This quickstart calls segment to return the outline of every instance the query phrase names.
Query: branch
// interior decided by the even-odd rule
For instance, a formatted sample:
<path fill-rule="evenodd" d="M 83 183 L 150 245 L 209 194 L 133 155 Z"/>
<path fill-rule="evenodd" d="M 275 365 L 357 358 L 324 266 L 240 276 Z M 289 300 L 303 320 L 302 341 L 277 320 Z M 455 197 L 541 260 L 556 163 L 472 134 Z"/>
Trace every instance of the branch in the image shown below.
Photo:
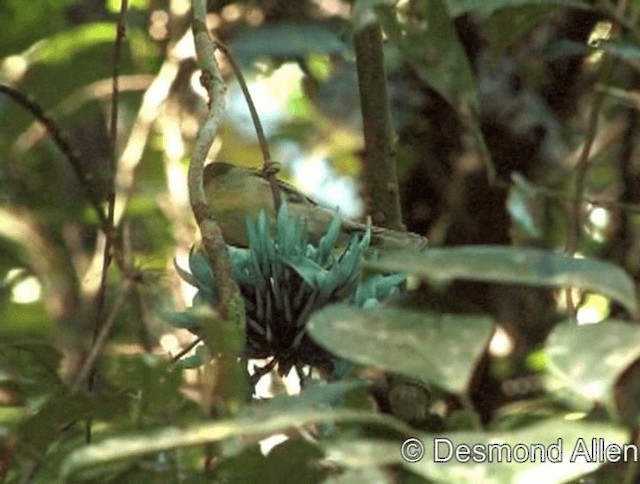
<path fill-rule="evenodd" d="M 115 205 L 115 178 L 117 154 L 117 124 L 118 90 L 118 78 L 121 46 L 125 33 L 125 19 L 128 7 L 128 0 L 121 0 L 120 10 L 118 20 L 114 51 L 113 70 L 113 89 L 110 128 L 110 134 L 112 153 L 107 201 L 108 205 L 107 212 L 107 220 L 105 234 L 106 239 L 102 259 L 102 268 L 99 289 L 96 298 L 95 321 L 93 331 L 91 357 L 86 362 L 85 366 L 87 378 L 87 391 L 92 394 L 95 385 L 96 371 L 95 363 L 100 353 L 102 345 L 106 343 L 112 324 L 109 318 L 105 321 L 106 311 L 107 275 L 112 259 L 115 243 L 114 209 Z M 88 444 L 91 440 L 92 429 L 91 420 L 87 420 L 85 426 L 85 439 Z M 72 388 L 76 391 L 86 374 L 81 373 Z"/>
<path fill-rule="evenodd" d="M 44 109 L 35 101 L 26 95 L 10 86 L 4 84 L 0 84 L 0 92 L 4 92 L 41 122 L 42 124 L 51 135 L 53 140 L 72 166 L 85 191 L 86 196 L 93 207 L 95 211 L 103 229 L 105 229 L 107 222 L 107 217 L 102 208 L 100 196 L 92 175 L 88 173 L 77 152 L 73 149 L 68 141 L 63 135 L 55 120 L 51 116 L 47 115 Z"/>
<path fill-rule="evenodd" d="M 197 135 L 188 172 L 188 184 L 191 207 L 201 233 L 203 245 L 213 271 L 219 295 L 219 305 L 218 310 L 226 326 L 231 325 L 242 337 L 238 339 L 241 347 L 235 349 L 235 354 L 220 354 L 220 363 L 226 367 L 217 372 L 219 377 L 225 380 L 216 385 L 226 394 L 222 395 L 227 408 L 236 407 L 245 399 L 245 390 L 239 380 L 243 380 L 246 387 L 246 377 L 242 362 L 238 363 L 237 358 L 243 353 L 245 336 L 245 315 L 244 302 L 234 276 L 229 254 L 220 229 L 210 213 L 203 185 L 203 172 L 204 164 L 210 148 L 218 133 L 225 109 L 225 94 L 226 88 L 214 55 L 215 49 L 209 37 L 206 25 L 206 0 L 193 0 L 193 32 L 196 48 L 196 54 L 202 72 L 200 81 L 207 91 L 210 99 L 209 108 L 206 118 Z M 204 330 L 204 343 L 214 356 L 218 352 L 214 338 L 217 324 L 207 324 Z"/>
<path fill-rule="evenodd" d="M 375 224 L 396 230 L 405 230 L 401 214 L 396 166 L 394 141 L 389 109 L 382 45 L 382 32 L 377 22 L 360 30 L 355 36 L 356 61 L 364 132 L 366 160 L 370 182 L 370 192 L 373 203 L 373 220 Z"/>

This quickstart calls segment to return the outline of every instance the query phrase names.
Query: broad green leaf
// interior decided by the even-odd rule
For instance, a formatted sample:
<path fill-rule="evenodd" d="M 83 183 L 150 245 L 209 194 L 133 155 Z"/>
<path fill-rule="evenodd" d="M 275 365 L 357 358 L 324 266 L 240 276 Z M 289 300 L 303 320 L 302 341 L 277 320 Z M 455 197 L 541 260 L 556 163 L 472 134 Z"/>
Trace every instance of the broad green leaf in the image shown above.
<path fill-rule="evenodd" d="M 107 357 L 104 363 L 104 374 L 109 381 L 118 388 L 132 393 L 136 391 L 136 399 L 141 408 L 145 408 L 145 412 L 140 421 L 151 418 L 154 414 L 162 414 L 178 400 L 180 400 L 178 389 L 182 380 L 181 372 L 173 366 L 171 362 L 161 357 L 150 354 L 140 355 L 115 355 Z"/>
<path fill-rule="evenodd" d="M 326 54 L 343 54 L 347 51 L 347 47 L 336 32 L 325 26 L 317 23 L 297 24 L 281 24 L 265 25 L 247 30 L 234 37 L 230 44 L 230 48 L 233 54 L 244 63 L 248 63 L 259 57 L 270 57 L 291 59 L 319 53 Z"/>
<path fill-rule="evenodd" d="M 640 57 L 640 48 L 637 44 L 623 41 L 614 41 L 611 40 L 602 42 L 597 46 L 603 48 L 607 52 L 612 55 L 626 61 L 637 61 Z"/>
<path fill-rule="evenodd" d="M 414 463 L 402 460 L 401 449 L 403 442 L 357 439 L 323 444 L 328 460 L 342 467 L 358 469 L 381 465 L 402 464 L 407 471 L 417 474 L 434 482 L 444 482 L 452 484 L 475 482 L 500 484 L 505 483 L 566 482 L 593 471 L 606 461 L 596 454 L 590 463 L 585 457 L 591 457 L 592 439 L 598 444 L 600 438 L 605 445 L 621 445 L 627 442 L 628 432 L 609 424 L 572 421 L 554 418 L 512 432 L 452 432 L 444 434 L 414 434 L 424 448 L 424 455 Z M 477 452 L 462 453 L 456 460 L 454 450 L 464 451 L 464 445 L 470 450 L 475 444 Z M 404 447 L 413 458 L 419 457 L 418 447 Z M 489 444 L 495 444 L 494 450 L 490 450 Z M 502 462 L 497 460 L 502 454 Z M 509 462 L 508 451 L 512 457 Z M 570 462 L 573 456 L 576 462 Z"/>
<path fill-rule="evenodd" d="M 216 482 L 263 482 L 267 483 L 290 482 L 294 479 L 298 482 L 322 482 L 322 478 L 327 474 L 328 469 L 319 462 L 323 456 L 322 450 L 316 445 L 301 438 L 293 438 L 277 446 L 270 451 L 268 456 L 264 456 L 257 445 L 239 455 L 222 461 L 215 471 Z"/>
<path fill-rule="evenodd" d="M 485 350 L 494 328 L 492 319 L 484 316 L 456 315 L 414 311 L 390 307 L 380 307 L 373 309 L 362 309 L 345 305 L 337 304 L 325 308 L 313 314 L 307 328 L 309 334 L 318 343 L 339 356 L 362 364 L 374 366 L 417 379 L 422 382 L 435 385 L 452 392 L 462 394 L 467 390 L 477 364 Z"/>
<path fill-rule="evenodd" d="M 127 395 L 102 395 L 98 397 L 90 397 L 79 393 L 73 394 L 60 392 L 56 394 L 50 394 L 45 402 L 38 406 L 37 410 L 20 422 L 17 428 L 17 434 L 19 438 L 20 451 L 33 455 L 44 455 L 56 441 L 62 437 L 61 430 L 81 420 L 96 418 L 114 419 L 117 415 L 121 415 L 127 412 Z"/>
<path fill-rule="evenodd" d="M 550 335 L 545 346 L 545 352 L 548 357 L 548 369 L 551 374 L 547 384 L 551 390 L 567 390 L 571 393 L 592 404 L 603 404 L 614 410 L 615 403 L 614 386 L 623 373 L 640 357 L 640 327 L 614 320 L 610 320 L 598 324 L 578 326 L 569 323 L 558 325 Z"/>
<path fill-rule="evenodd" d="M 518 284 L 562 288 L 575 287 L 595 292 L 616 300 L 634 314 L 637 309 L 637 301 L 633 282 L 626 272 L 616 265 L 594 259 L 579 259 L 546 250 L 520 247 L 498 246 L 462 246 L 453 248 L 437 249 L 430 249 L 420 252 L 400 251 L 383 254 L 377 261 L 369 263 L 368 267 L 380 271 L 401 272 L 415 275 L 438 282 L 446 282 L 457 279 L 462 279 L 507 284 Z"/>
<path fill-rule="evenodd" d="M 56 63 L 64 60 L 68 57 L 70 52 L 76 52 L 80 50 L 86 49 L 98 44 L 114 43 L 116 28 L 114 24 L 105 22 L 106 23 L 97 23 L 87 24 L 67 29 L 50 37 L 37 42 L 25 55 L 26 60 L 30 63 Z"/>
<path fill-rule="evenodd" d="M 475 140 L 482 157 L 486 165 L 489 179 L 494 179 L 496 174 L 481 128 L 479 119 L 480 103 L 474 75 L 463 45 L 460 40 L 444 0 L 432 0 L 416 3 L 414 15 L 425 20 L 416 25 L 408 23 L 399 30 L 395 16 L 381 15 L 385 29 L 391 39 L 401 47 L 404 57 L 423 81 L 442 96 L 450 105 L 456 109 L 460 118 Z M 416 46 L 425 46 L 417 49 Z"/>
<path fill-rule="evenodd" d="M 361 422 L 369 425 L 379 425 L 403 433 L 410 433 L 411 429 L 397 420 L 387 416 L 365 411 L 358 411 L 343 409 L 312 410 L 305 408 L 290 411 L 286 413 L 266 414 L 259 413 L 249 416 L 190 425 L 167 427 L 157 430 L 106 439 L 101 442 L 88 445 L 71 453 L 62 465 L 60 480 L 67 483 L 76 472 L 85 468 L 109 464 L 122 459 L 131 459 L 150 453 L 209 443 L 240 436 L 264 437 L 270 434 L 309 424 L 341 422 Z"/>
<path fill-rule="evenodd" d="M 549 17 L 557 8 L 553 5 L 537 3 L 524 5 L 516 8 L 509 8 L 496 11 L 482 22 L 483 27 L 493 53 L 499 55 L 508 47 L 526 35 L 538 24 L 544 19 Z"/>
<path fill-rule="evenodd" d="M 561 7 L 587 9 L 591 8 L 585 1 L 577 0 L 447 0 L 447 5 L 452 16 L 456 17 L 466 13 L 473 13 L 483 15 L 489 15 L 499 9 L 528 6 L 538 6 L 543 5 Z"/>
<path fill-rule="evenodd" d="M 427 2 L 421 2 L 417 4 L 418 12 L 426 21 L 424 28 L 412 28 L 407 31 L 404 47 L 405 53 L 415 68 L 420 77 L 448 101 L 453 107 L 460 108 L 464 111 L 478 112 L 479 102 L 473 74 L 463 46 L 458 37 L 452 19 L 447 12 L 447 8 L 443 0 L 432 0 Z M 423 45 L 425 49 L 416 49 L 416 45 Z"/>
<path fill-rule="evenodd" d="M 269 400 L 268 405 L 264 405 L 260 407 L 250 407 L 243 411 L 243 415 L 250 415 L 258 413 L 263 416 L 267 413 L 274 415 L 278 413 L 286 413 L 293 410 L 313 409 L 315 408 L 320 409 L 325 408 L 339 404 L 345 395 L 351 391 L 367 387 L 370 383 L 364 380 L 348 380 L 329 383 L 322 383 L 312 384 L 298 395 L 278 395 Z"/>

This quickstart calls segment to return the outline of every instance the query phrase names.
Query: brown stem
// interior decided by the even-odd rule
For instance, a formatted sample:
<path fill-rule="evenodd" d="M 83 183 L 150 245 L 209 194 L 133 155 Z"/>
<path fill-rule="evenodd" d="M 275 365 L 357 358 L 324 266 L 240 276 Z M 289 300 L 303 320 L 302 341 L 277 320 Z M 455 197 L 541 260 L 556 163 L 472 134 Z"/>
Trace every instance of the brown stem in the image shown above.
<path fill-rule="evenodd" d="M 370 192 L 373 200 L 373 219 L 375 224 L 397 230 L 404 230 L 401 214 L 395 156 L 395 148 L 389 108 L 385 73 L 381 29 L 377 22 L 360 30 L 355 36 L 356 61 L 363 123 L 367 169 L 370 181 Z"/>
<path fill-rule="evenodd" d="M 224 410 L 231 412 L 237 411 L 246 397 L 246 370 L 242 358 L 245 330 L 245 313 L 244 304 L 239 287 L 235 279 L 228 251 L 220 230 L 209 209 L 203 185 L 203 168 L 209 150 L 218 133 L 225 109 L 225 94 L 226 88 L 215 57 L 215 48 L 209 37 L 206 25 L 206 0 L 193 0 L 193 20 L 192 27 L 196 48 L 197 59 L 202 70 L 201 82 L 207 91 L 210 99 L 209 110 L 196 138 L 188 171 L 188 184 L 191 207 L 202 236 L 202 242 L 214 275 L 219 295 L 218 311 L 223 321 L 223 329 L 236 331 L 233 346 L 220 351 L 220 345 L 224 341 L 216 341 L 216 335 L 222 327 L 215 318 L 203 318 L 204 330 L 204 342 L 211 354 L 217 356 L 221 366 L 217 376 L 222 379 L 216 386 L 224 393 L 218 396 L 226 405 Z"/>
<path fill-rule="evenodd" d="M 108 203 L 105 236 L 106 237 L 102 261 L 102 269 L 99 289 L 96 298 L 96 305 L 94 329 L 92 341 L 92 351 L 90 355 L 95 355 L 96 360 L 99 353 L 101 344 L 101 336 L 105 334 L 105 342 L 110 330 L 109 319 L 105 320 L 105 312 L 107 285 L 107 272 L 112 260 L 115 243 L 114 211 L 115 207 L 115 178 L 117 154 L 117 109 L 119 97 L 118 79 L 121 47 L 125 33 L 125 20 L 128 7 L 128 0 L 122 0 L 118 20 L 114 50 L 113 71 L 113 89 L 110 128 L 110 136 L 112 147 L 112 157 L 110 175 L 109 192 L 107 196 Z M 96 373 L 95 360 L 88 359 L 86 367 L 88 376 L 87 383 L 87 389 L 89 393 L 93 392 L 95 384 Z M 91 420 L 87 420 L 85 428 L 85 439 L 88 444 L 91 440 Z"/>

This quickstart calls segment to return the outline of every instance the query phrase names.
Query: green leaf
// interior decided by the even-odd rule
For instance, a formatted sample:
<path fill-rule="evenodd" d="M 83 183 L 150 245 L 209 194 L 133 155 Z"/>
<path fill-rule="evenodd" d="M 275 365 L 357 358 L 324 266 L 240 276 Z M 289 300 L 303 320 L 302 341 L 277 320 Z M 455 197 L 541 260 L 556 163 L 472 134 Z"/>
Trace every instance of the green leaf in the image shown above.
<path fill-rule="evenodd" d="M 593 8 L 585 2 L 578 0 L 447 0 L 447 5 L 452 16 L 456 17 L 466 13 L 472 13 L 483 15 L 489 15 L 500 9 L 527 6 L 537 6 L 544 5 L 571 8 L 588 9 Z"/>
<path fill-rule="evenodd" d="M 177 427 L 168 427 L 157 430 L 106 439 L 100 442 L 86 446 L 71 453 L 62 465 L 60 480 L 67 483 L 74 474 L 86 468 L 107 464 L 123 459 L 131 459 L 150 453 L 219 441 L 232 437 L 241 436 L 264 437 L 270 434 L 313 423 L 352 422 L 361 422 L 370 425 L 379 425 L 404 433 L 410 433 L 411 429 L 397 420 L 387 416 L 367 412 L 342 409 L 310 410 L 306 408 L 273 415 L 265 415 L 260 412 L 250 416 Z"/>
<path fill-rule="evenodd" d="M 415 25 L 408 23 L 400 28 L 394 15 L 381 15 L 385 30 L 393 41 L 401 47 L 403 55 L 423 81 L 442 96 L 450 105 L 456 109 L 461 120 L 474 138 L 488 171 L 489 179 L 495 178 L 495 171 L 491 157 L 482 132 L 479 118 L 480 102 L 472 69 L 464 48 L 455 29 L 454 20 L 450 15 L 444 0 L 433 0 L 426 2 L 416 2 L 414 16 L 426 20 Z M 417 49 L 416 46 L 425 46 Z"/>
<path fill-rule="evenodd" d="M 337 304 L 325 308 L 313 314 L 307 328 L 309 334 L 318 343 L 339 356 L 362 364 L 380 367 L 459 394 L 464 393 L 467 389 L 479 360 L 485 350 L 493 331 L 494 325 L 491 318 L 483 316 L 455 315 L 413 311 L 390 307 L 379 307 L 372 310 Z"/>
<path fill-rule="evenodd" d="M 484 31 L 489 39 L 490 46 L 494 54 L 501 54 L 508 47 L 529 33 L 532 29 L 556 10 L 555 6 L 542 3 L 524 5 L 516 8 L 507 8 L 492 13 L 482 24 Z"/>
<path fill-rule="evenodd" d="M 9 382 L 16 383 L 25 397 L 39 396 L 58 391 L 63 386 L 58 374 L 58 368 L 61 363 L 62 355 L 57 349 L 47 343 L 34 341 L 30 342 L 0 345 L 0 382 L 4 383 Z"/>
<path fill-rule="evenodd" d="M 356 31 L 361 29 L 377 21 L 376 9 L 388 7 L 393 7 L 396 2 L 393 0 L 357 0 L 353 5 L 350 21 Z"/>
<path fill-rule="evenodd" d="M 18 425 L 17 432 L 19 436 L 21 450 L 32 455 L 45 454 L 55 441 L 59 440 L 61 436 L 61 429 L 84 419 L 99 418 L 113 418 L 117 415 L 125 413 L 127 409 L 127 397 L 123 395 L 102 395 L 98 397 L 92 397 L 81 394 L 72 394 L 63 391 L 59 393 L 49 395 L 47 399 L 33 414 L 26 418 Z"/>
<path fill-rule="evenodd" d="M 406 251 L 382 254 L 378 260 L 367 264 L 370 268 L 381 271 L 403 272 L 439 282 L 446 282 L 457 279 L 461 279 L 508 284 L 518 284 L 562 288 L 575 287 L 599 293 L 618 301 L 633 314 L 637 309 L 637 301 L 633 282 L 627 273 L 614 264 L 594 259 L 579 259 L 546 250 L 520 247 L 496 246 L 464 246 L 455 248 L 437 249 L 430 249 L 420 252 Z"/>
<path fill-rule="evenodd" d="M 616 382 L 621 376 L 640 356 L 640 328 L 620 321 L 610 320 L 598 324 L 578 326 L 570 323 L 558 325 L 549 336 L 545 346 L 545 352 L 549 359 L 547 367 L 550 373 L 548 384 L 551 390 L 567 390 L 581 399 L 592 404 L 603 404 L 612 410 L 616 407 L 614 389 Z"/>
<path fill-rule="evenodd" d="M 69 52 L 75 52 L 86 49 L 99 44 L 113 43 L 115 36 L 115 32 L 116 26 L 112 23 L 105 22 L 87 24 L 67 29 L 46 39 L 44 39 L 35 44 L 27 53 L 26 58 L 30 63 L 57 63 L 65 60 L 69 57 Z"/>
<path fill-rule="evenodd" d="M 542 233 L 540 225 L 542 216 L 540 196 L 533 186 L 530 185 L 524 177 L 518 174 L 513 174 L 512 177 L 514 184 L 509 191 L 507 202 L 507 209 L 517 233 L 522 234 L 520 238 L 525 238 L 525 240 L 537 239 L 541 237 Z"/>
<path fill-rule="evenodd" d="M 162 309 L 157 311 L 161 318 L 173 327 L 190 330 L 194 330 L 199 328 L 199 322 L 198 317 L 192 314 L 188 310 L 180 312 Z"/>
<path fill-rule="evenodd" d="M 233 55 L 243 63 L 249 63 L 257 58 L 266 57 L 285 58 L 289 59 L 302 57 L 313 54 L 344 54 L 349 50 L 344 42 L 340 39 L 339 35 L 328 27 L 317 23 L 293 24 L 280 23 L 260 26 L 256 28 L 248 29 L 234 37 L 230 45 Z"/>
<path fill-rule="evenodd" d="M 622 41 L 606 40 L 608 41 L 603 41 L 597 46 L 602 48 L 611 55 L 626 61 L 637 61 L 640 57 L 640 47 L 636 44 Z"/>
<path fill-rule="evenodd" d="M 293 410 L 314 409 L 321 409 L 337 405 L 347 393 L 369 386 L 370 382 L 363 380 L 351 380 L 328 383 L 319 383 L 311 385 L 298 395 L 278 395 L 269 400 L 266 404 L 260 407 L 250 407 L 244 411 L 243 415 L 250 415 L 259 414 L 263 416 L 268 414 L 274 416 L 280 413 L 287 413 Z"/>
<path fill-rule="evenodd" d="M 240 483 L 263 482 L 267 483 L 290 482 L 295 477 L 296 482 L 303 482 L 308 483 L 321 482 L 328 470 L 319 463 L 324 454 L 317 446 L 301 438 L 297 438 L 288 440 L 272 449 L 268 456 L 264 456 L 258 446 L 251 448 L 239 455 L 222 461 L 216 468 L 215 477 L 215 482 L 233 482 Z"/>
<path fill-rule="evenodd" d="M 521 482 L 567 482 L 593 471 L 606 462 L 596 454 L 591 462 L 586 461 L 584 451 L 591 452 L 592 438 L 598 443 L 599 438 L 606 445 L 624 445 L 628 440 L 628 432 L 613 425 L 554 418 L 512 432 L 453 432 L 442 434 L 413 433 L 424 447 L 424 456 L 416 462 L 408 462 L 402 459 L 400 451 L 402 442 L 366 439 L 357 439 L 323 444 L 329 461 L 343 467 L 358 469 L 373 467 L 380 465 L 400 464 L 408 471 L 419 475 L 433 482 L 445 482 L 449 484 L 465 484 L 471 482 L 496 483 Z M 469 452 L 456 459 L 454 454 L 448 459 L 451 449 L 464 450 L 463 445 L 472 450 L 474 445 L 478 445 L 476 453 Z M 498 462 L 499 452 L 489 453 L 489 444 L 505 444 L 501 448 L 503 457 L 502 462 Z M 539 444 L 532 458 L 522 459 L 534 444 Z M 505 458 L 507 450 L 513 453 L 510 461 Z M 576 462 L 569 462 L 573 454 Z M 542 454 L 547 461 L 541 463 Z M 416 451 L 416 447 L 406 449 Z M 484 459 L 480 451 L 485 453 Z"/>
<path fill-rule="evenodd" d="M 403 44 L 405 53 L 422 79 L 440 94 L 454 107 L 458 108 L 463 107 L 464 111 L 476 112 L 479 108 L 479 100 L 472 71 L 463 46 L 458 37 L 451 17 L 443 0 L 432 0 L 428 2 L 421 2 L 417 4 L 418 14 L 426 20 L 426 27 L 422 29 L 417 28 L 408 30 L 406 40 Z M 423 45 L 426 49 L 415 49 L 416 45 Z"/>

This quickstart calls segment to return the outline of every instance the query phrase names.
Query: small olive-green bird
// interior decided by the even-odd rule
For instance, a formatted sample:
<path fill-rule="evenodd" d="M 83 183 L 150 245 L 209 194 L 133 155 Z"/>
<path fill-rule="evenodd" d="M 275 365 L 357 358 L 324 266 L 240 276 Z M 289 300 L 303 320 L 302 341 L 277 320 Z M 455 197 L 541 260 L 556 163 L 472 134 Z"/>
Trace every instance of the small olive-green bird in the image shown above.
<path fill-rule="evenodd" d="M 276 216 L 270 183 L 259 171 L 222 162 L 214 162 L 205 166 L 203 176 L 204 188 L 210 209 L 218 224 L 227 243 L 239 247 L 248 247 L 249 243 L 246 227 L 247 216 L 256 220 L 261 210 L 265 211 L 274 227 Z M 323 207 L 288 184 L 278 180 L 282 198 L 286 200 L 289 212 L 293 216 L 299 218 L 308 231 L 311 242 L 317 244 L 328 228 L 335 215 L 334 211 Z M 411 233 L 397 231 L 371 226 L 372 244 L 385 247 L 402 248 L 424 248 L 427 243 L 427 238 Z M 354 234 L 360 235 L 365 233 L 367 226 L 343 217 L 341 224 L 341 235 L 338 242 L 346 244 Z"/>

